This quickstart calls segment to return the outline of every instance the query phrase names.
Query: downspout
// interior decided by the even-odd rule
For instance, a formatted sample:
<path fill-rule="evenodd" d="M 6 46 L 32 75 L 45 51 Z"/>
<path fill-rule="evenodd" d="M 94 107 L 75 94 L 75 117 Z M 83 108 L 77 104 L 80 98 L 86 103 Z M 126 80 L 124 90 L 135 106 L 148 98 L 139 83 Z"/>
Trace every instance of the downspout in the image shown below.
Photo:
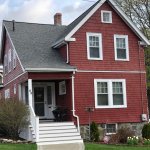
<path fill-rule="evenodd" d="M 74 77 L 75 79 L 74 74 L 75 76 L 75 71 L 74 71 L 71 77 L 72 81 L 72 107 L 73 117 L 75 117 L 77 121 L 77 128 L 79 133 L 80 133 L 80 129 L 79 120 L 79 115 L 78 117 L 75 113 L 75 105 L 74 92 Z"/>
<path fill-rule="evenodd" d="M 142 72 L 141 74 L 142 69 L 141 58 L 140 53 L 141 49 L 141 45 L 139 41 L 138 43 L 139 47 L 138 54 L 139 63 L 140 75 L 140 81 L 141 93 L 141 97 L 142 101 L 141 99 L 142 108 L 142 112 L 144 115 L 144 111 L 143 100 L 143 95 L 142 82 Z M 149 117 L 149 116 L 148 115 L 148 117 Z"/>
<path fill-rule="evenodd" d="M 67 57 L 66 63 L 69 63 L 69 47 L 67 42 L 63 42 L 66 44 L 66 48 L 67 54 L 66 53 Z"/>

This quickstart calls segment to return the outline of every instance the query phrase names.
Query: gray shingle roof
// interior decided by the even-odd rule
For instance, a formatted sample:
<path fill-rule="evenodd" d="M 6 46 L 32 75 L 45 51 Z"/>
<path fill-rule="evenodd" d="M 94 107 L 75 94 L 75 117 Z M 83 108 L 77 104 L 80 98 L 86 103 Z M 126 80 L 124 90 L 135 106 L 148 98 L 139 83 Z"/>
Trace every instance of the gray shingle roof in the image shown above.
<path fill-rule="evenodd" d="M 94 5 L 93 5 L 82 14 L 80 16 L 67 26 L 67 27 L 57 40 L 55 42 L 59 41 L 60 40 L 65 38 L 65 36 L 67 36 L 79 23 L 83 20 L 81 19 L 85 19 L 84 18 L 98 3 L 102 0 L 98 0 L 95 4 L 94 2 Z"/>
<path fill-rule="evenodd" d="M 53 49 L 51 46 L 56 39 L 63 33 L 66 28 L 66 26 L 60 26 L 44 24 L 39 24 L 15 22 L 15 31 L 12 30 L 12 22 L 10 21 L 5 21 L 3 22 L 7 29 L 12 40 L 18 55 L 22 64 L 24 68 L 55 68 L 68 69 L 72 69 L 76 67 L 74 67 L 69 65 L 64 61 L 59 52 L 57 49 Z"/>

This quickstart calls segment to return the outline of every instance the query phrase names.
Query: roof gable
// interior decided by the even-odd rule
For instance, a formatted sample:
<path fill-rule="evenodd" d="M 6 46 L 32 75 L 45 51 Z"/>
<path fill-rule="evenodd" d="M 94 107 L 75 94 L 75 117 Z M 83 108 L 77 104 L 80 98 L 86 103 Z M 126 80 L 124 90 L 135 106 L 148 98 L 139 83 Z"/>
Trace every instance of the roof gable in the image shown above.
<path fill-rule="evenodd" d="M 55 46 L 61 42 L 64 41 L 69 41 L 76 31 L 78 31 L 79 28 L 94 14 L 98 9 L 99 8 L 107 1 L 110 5 L 116 12 L 124 21 L 138 37 L 147 45 L 150 45 L 150 42 L 149 41 L 143 34 L 136 26 L 126 15 L 117 5 L 114 1 L 115 0 L 99 0 L 86 11 L 80 16 L 71 23 L 67 28 L 66 32 L 62 34 L 64 35 L 60 37 L 59 40 L 58 40 L 52 45 Z"/>

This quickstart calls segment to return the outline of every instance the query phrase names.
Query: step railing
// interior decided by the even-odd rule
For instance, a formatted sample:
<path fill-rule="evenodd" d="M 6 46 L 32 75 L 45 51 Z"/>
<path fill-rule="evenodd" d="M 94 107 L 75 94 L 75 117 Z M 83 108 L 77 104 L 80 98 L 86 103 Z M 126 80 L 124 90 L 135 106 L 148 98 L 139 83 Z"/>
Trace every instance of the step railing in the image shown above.
<path fill-rule="evenodd" d="M 35 115 L 35 113 L 32 107 L 30 106 L 29 105 L 30 113 L 30 122 L 32 127 L 35 134 L 35 142 L 38 142 L 39 140 L 39 117 Z"/>

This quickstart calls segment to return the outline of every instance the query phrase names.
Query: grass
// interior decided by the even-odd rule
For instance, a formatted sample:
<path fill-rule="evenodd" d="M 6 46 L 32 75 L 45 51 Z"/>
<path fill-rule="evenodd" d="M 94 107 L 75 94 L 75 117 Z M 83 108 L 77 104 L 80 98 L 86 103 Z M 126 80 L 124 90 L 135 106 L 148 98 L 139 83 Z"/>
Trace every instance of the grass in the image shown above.
<path fill-rule="evenodd" d="M 35 144 L 0 144 L 0 150 L 36 150 L 37 148 Z"/>
<path fill-rule="evenodd" d="M 85 146 L 85 150 L 150 150 L 150 147 L 144 147 L 140 146 L 142 147 L 138 146 L 117 146 L 111 145 L 97 144 L 90 144 L 86 143 Z"/>

